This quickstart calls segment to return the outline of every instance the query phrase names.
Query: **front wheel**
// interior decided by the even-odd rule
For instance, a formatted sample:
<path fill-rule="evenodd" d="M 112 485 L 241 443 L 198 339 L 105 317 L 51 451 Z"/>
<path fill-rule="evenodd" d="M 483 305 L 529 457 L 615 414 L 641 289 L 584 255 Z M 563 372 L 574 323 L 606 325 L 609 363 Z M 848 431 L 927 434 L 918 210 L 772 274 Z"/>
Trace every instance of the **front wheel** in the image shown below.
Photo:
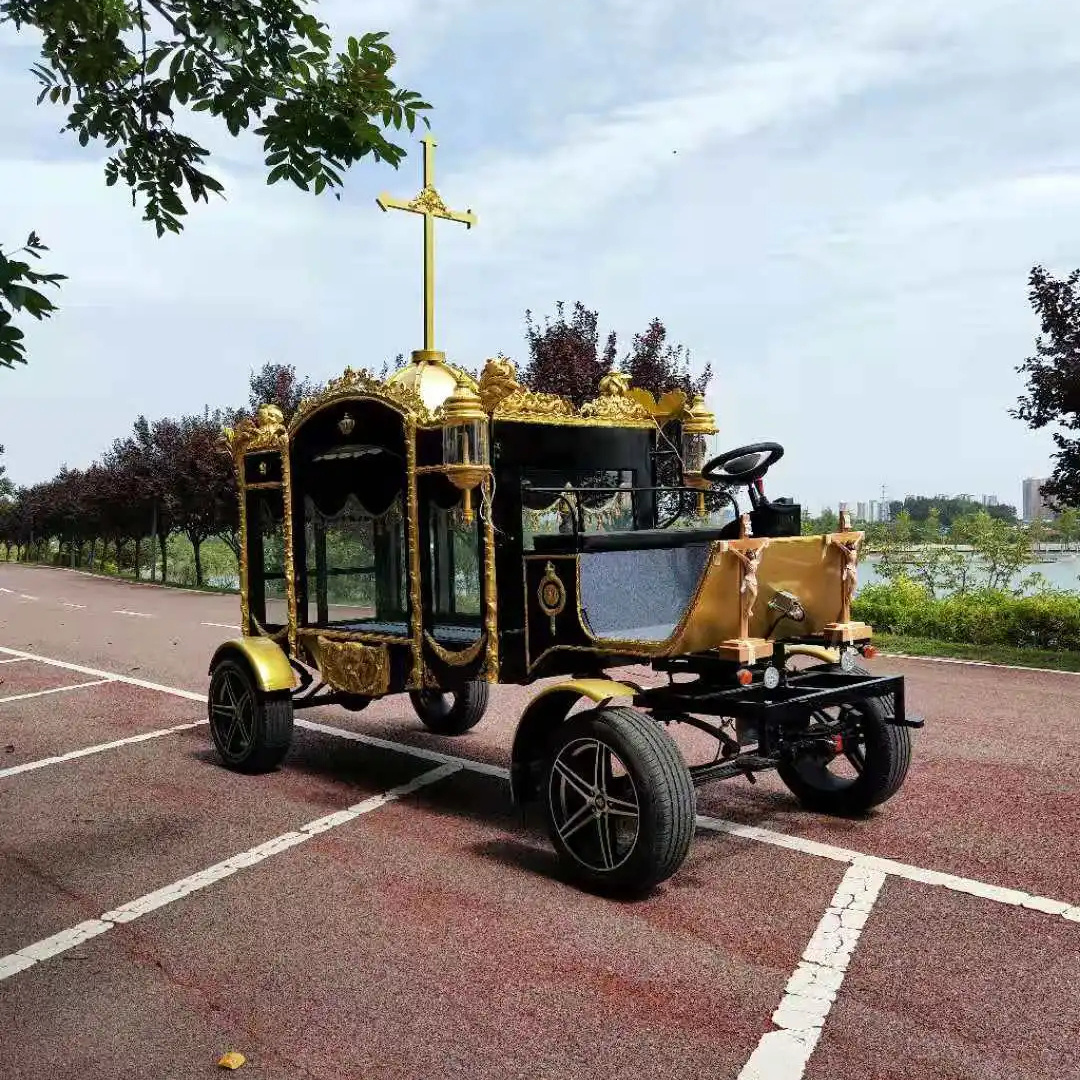
<path fill-rule="evenodd" d="M 224 659 L 213 670 L 208 698 L 208 719 L 213 742 L 224 764 L 233 770 L 249 773 L 267 772 L 279 766 L 290 746 L 293 732 L 293 706 L 290 694 L 267 695 L 259 688 L 246 665 L 234 659 Z"/>
<path fill-rule="evenodd" d="M 688 853 L 695 829 L 696 797 L 689 770 L 676 745 L 658 723 L 627 707 L 607 707 L 575 715 L 553 732 L 546 769 L 546 814 L 549 834 L 558 855 L 573 876 L 587 886 L 627 894 L 643 894 L 675 873 Z"/>
<path fill-rule="evenodd" d="M 869 698 L 854 705 L 840 707 L 837 717 L 820 712 L 814 714 L 807 734 L 812 736 L 815 725 L 841 720 L 844 730 L 839 749 L 827 737 L 807 745 L 795 755 L 779 763 L 777 771 L 781 779 L 807 809 L 842 816 L 859 815 L 884 802 L 897 792 L 904 782 L 911 760 L 912 738 L 910 729 L 889 723 L 882 699 Z"/>
<path fill-rule="evenodd" d="M 410 699 L 419 718 L 432 733 L 449 736 L 463 734 L 470 730 L 482 719 L 488 704 L 489 686 L 486 681 L 475 680 L 465 684 L 461 689 L 449 692 L 433 689 L 410 691 Z"/>

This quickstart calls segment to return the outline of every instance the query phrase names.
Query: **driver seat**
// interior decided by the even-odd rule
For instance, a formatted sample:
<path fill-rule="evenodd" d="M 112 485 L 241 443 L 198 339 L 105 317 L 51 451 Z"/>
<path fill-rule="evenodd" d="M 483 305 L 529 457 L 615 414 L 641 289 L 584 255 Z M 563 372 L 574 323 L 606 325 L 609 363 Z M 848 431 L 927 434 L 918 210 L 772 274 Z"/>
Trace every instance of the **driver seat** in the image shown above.
<path fill-rule="evenodd" d="M 749 512 L 751 530 L 754 537 L 773 537 L 796 536 L 801 535 L 801 506 L 790 501 L 781 499 L 774 502 L 763 501 Z M 740 538 L 740 519 L 737 517 L 720 530 L 717 538 L 727 540 Z"/>

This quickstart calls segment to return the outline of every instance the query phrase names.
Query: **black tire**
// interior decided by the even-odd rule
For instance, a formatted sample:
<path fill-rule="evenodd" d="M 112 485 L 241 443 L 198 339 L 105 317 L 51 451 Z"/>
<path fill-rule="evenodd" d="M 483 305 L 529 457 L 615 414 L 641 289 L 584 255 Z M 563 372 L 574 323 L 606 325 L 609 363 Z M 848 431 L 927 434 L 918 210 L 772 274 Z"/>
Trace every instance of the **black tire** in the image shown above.
<path fill-rule="evenodd" d="M 485 714 L 489 698 L 489 684 L 485 681 L 476 680 L 466 683 L 460 690 L 449 692 L 434 690 L 410 691 L 410 698 L 417 715 L 428 730 L 441 735 L 451 736 L 464 734 L 473 728 Z"/>
<path fill-rule="evenodd" d="M 854 816 L 862 814 L 892 797 L 902 786 L 910 765 L 912 749 L 911 729 L 890 724 L 886 719 L 891 713 L 891 699 L 869 698 L 850 708 L 859 733 L 854 745 L 846 744 L 844 756 L 852 763 L 854 776 L 842 776 L 830 770 L 830 765 L 841 755 L 805 754 L 795 759 L 784 759 L 778 766 L 778 775 L 805 808 L 838 816 Z"/>
<path fill-rule="evenodd" d="M 233 658 L 222 660 L 213 670 L 208 698 L 208 715 L 212 739 L 219 755 L 226 766 L 238 772 L 257 773 L 268 772 L 278 767 L 290 748 L 293 732 L 293 704 L 289 693 L 269 695 L 260 690 L 246 664 Z"/>
<path fill-rule="evenodd" d="M 674 874 L 687 856 L 695 832 L 696 794 L 688 768 L 674 741 L 659 724 L 632 708 L 607 707 L 576 714 L 553 731 L 545 767 L 544 804 L 549 835 L 559 857 L 574 879 L 593 890 L 639 896 Z M 602 792 L 595 782 L 599 763 L 602 762 Z M 613 767 L 612 754 L 622 767 L 617 777 Z M 593 781 L 583 790 L 591 766 Z M 583 774 L 573 769 L 575 763 L 584 768 Z M 577 780 L 567 777 L 567 767 Z"/>

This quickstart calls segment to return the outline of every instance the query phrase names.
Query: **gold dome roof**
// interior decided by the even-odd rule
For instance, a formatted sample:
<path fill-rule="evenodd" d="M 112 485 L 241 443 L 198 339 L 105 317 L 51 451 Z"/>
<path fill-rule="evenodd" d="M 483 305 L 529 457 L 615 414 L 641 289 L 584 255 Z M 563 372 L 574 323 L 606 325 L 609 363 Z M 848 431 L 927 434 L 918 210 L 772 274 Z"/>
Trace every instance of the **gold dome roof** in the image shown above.
<path fill-rule="evenodd" d="M 387 381 L 391 384 L 401 386 L 415 391 L 429 411 L 434 412 L 452 395 L 460 382 L 473 391 L 477 389 L 475 381 L 466 373 L 447 363 L 443 352 L 432 350 L 417 350 L 412 353 L 412 361 L 391 375 Z"/>

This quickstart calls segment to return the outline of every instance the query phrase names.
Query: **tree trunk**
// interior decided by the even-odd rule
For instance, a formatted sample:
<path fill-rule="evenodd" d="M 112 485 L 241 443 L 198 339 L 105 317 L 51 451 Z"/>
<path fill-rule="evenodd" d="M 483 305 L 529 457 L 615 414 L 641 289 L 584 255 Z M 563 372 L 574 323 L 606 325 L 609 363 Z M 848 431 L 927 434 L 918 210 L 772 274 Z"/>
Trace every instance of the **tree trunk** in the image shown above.
<path fill-rule="evenodd" d="M 140 567 L 141 545 L 141 538 L 137 535 L 134 540 L 135 564 L 135 580 L 140 581 Z"/>
<path fill-rule="evenodd" d="M 151 546 L 151 572 L 150 581 L 156 581 L 157 554 L 157 546 L 156 541 L 158 533 L 158 527 L 157 523 L 158 515 L 158 509 L 156 501 L 152 505 L 152 517 L 150 534 L 153 539 Z"/>
<path fill-rule="evenodd" d="M 203 584 L 203 572 L 201 558 L 201 546 L 202 540 L 194 537 L 190 537 L 193 549 L 195 573 L 196 577 L 196 586 L 201 588 Z"/>
<path fill-rule="evenodd" d="M 161 584 L 167 583 L 167 535 L 159 532 L 157 537 L 161 553 L 162 562 Z"/>
<path fill-rule="evenodd" d="M 101 551 L 100 564 L 99 566 L 100 572 L 104 573 L 106 568 L 106 561 L 108 549 L 108 538 L 104 538 L 102 542 L 102 547 Z"/>

